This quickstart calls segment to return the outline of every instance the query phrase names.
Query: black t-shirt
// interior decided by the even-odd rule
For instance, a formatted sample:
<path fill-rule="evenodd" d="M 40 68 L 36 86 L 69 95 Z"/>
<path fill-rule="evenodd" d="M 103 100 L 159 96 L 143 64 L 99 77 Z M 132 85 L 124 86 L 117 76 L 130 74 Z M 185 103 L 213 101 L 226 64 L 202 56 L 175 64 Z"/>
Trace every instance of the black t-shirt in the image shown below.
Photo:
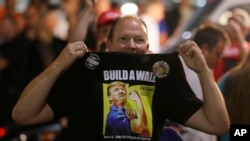
<path fill-rule="evenodd" d="M 185 74 L 177 52 L 169 54 L 151 54 L 143 55 L 124 53 L 99 53 L 93 52 L 85 54 L 84 58 L 75 62 L 71 69 L 63 73 L 54 86 L 49 96 L 48 101 L 54 112 L 56 118 L 66 115 L 69 119 L 68 128 L 65 133 L 69 140 L 73 141 L 77 141 L 89 139 L 98 141 L 105 140 L 150 140 L 154 141 L 158 140 L 159 133 L 166 119 L 178 122 L 183 124 L 186 120 L 202 106 L 202 102 L 196 97 L 186 81 Z M 126 89 L 128 93 L 127 104 L 123 107 L 130 109 L 134 109 L 137 113 L 141 113 L 140 108 L 144 109 L 144 126 L 147 130 L 149 137 L 141 134 L 123 135 L 124 134 L 105 135 L 106 124 L 109 119 L 107 116 L 111 106 L 109 102 L 107 91 L 109 84 L 115 82 L 121 82 L 126 84 Z M 131 100 L 130 95 L 130 91 L 136 91 L 140 98 L 140 102 Z M 116 121 L 116 128 L 118 128 L 125 120 L 120 121 Z M 117 108 L 120 113 L 116 118 L 124 117 L 122 111 Z M 132 122 L 128 127 L 131 127 Z"/>

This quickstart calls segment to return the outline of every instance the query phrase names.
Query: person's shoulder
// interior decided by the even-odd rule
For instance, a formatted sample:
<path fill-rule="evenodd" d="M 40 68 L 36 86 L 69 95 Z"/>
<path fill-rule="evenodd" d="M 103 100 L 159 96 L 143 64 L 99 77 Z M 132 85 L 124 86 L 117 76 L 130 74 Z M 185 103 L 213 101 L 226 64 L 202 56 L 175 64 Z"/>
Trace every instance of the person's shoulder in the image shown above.
<path fill-rule="evenodd" d="M 221 76 L 218 80 L 218 84 L 224 83 L 231 75 L 231 72 L 227 72 Z"/>
<path fill-rule="evenodd" d="M 225 88 L 225 83 L 229 80 L 227 79 L 231 76 L 231 72 L 227 72 L 221 76 L 218 80 L 217 82 L 218 86 L 222 92 L 223 92 Z"/>

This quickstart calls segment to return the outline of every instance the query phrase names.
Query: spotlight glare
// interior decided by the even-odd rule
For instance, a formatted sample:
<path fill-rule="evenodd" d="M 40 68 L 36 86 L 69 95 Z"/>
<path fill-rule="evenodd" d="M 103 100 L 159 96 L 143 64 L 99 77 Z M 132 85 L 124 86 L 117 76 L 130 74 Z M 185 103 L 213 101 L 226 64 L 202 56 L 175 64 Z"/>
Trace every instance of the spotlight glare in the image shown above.
<path fill-rule="evenodd" d="M 134 3 L 126 3 L 121 6 L 121 11 L 122 15 L 136 15 L 138 11 L 138 6 Z"/>

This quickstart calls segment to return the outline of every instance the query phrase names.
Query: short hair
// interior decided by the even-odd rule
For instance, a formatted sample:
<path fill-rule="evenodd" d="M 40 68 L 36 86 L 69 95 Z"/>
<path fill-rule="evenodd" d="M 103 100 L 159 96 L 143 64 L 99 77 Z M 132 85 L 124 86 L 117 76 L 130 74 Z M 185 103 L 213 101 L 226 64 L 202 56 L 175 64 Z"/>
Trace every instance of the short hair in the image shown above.
<path fill-rule="evenodd" d="M 126 87 L 126 84 L 120 81 L 115 81 L 113 82 L 112 82 L 108 85 L 107 90 L 107 96 L 111 95 L 110 94 L 109 91 L 111 87 L 118 86 Z"/>
<path fill-rule="evenodd" d="M 209 46 L 209 50 L 210 49 L 214 48 L 218 41 L 222 39 L 223 40 L 227 43 L 229 43 L 230 40 L 229 39 L 227 32 L 222 29 L 221 29 L 215 25 L 208 24 L 204 24 L 198 27 L 194 36 L 193 39 L 197 44 L 200 48 L 203 44 L 207 44 Z"/>
<path fill-rule="evenodd" d="M 132 18 L 140 22 L 145 28 L 147 33 L 147 28 L 146 24 L 139 16 L 133 15 L 126 15 L 124 16 L 120 16 L 113 21 L 110 27 L 110 30 L 109 31 L 107 40 L 110 40 L 111 41 L 113 37 L 115 28 L 116 28 L 116 24 L 121 20 L 128 17 L 131 18 Z"/>

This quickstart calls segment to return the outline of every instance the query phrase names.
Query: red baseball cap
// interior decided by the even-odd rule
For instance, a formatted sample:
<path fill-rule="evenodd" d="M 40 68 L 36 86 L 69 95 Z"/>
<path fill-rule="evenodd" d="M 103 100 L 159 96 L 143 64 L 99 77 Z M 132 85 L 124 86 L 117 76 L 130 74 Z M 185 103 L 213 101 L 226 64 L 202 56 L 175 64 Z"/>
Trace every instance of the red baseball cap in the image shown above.
<path fill-rule="evenodd" d="M 98 17 L 97 22 L 97 26 L 101 26 L 111 22 L 115 19 L 120 16 L 120 12 L 118 10 L 112 9 L 113 10 L 109 10 L 105 12 L 104 12 Z"/>

